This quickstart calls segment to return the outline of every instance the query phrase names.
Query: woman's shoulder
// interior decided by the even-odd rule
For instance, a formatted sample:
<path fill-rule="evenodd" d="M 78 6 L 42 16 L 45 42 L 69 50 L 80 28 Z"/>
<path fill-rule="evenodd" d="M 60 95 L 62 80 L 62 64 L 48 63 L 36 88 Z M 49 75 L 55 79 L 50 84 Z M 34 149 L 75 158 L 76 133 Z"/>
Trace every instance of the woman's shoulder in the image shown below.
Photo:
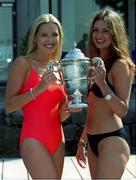
<path fill-rule="evenodd" d="M 123 68 L 127 68 L 127 63 L 125 59 L 120 59 L 122 58 L 118 59 L 113 63 L 113 69 L 117 70 L 121 68 L 122 69 Z"/>
<path fill-rule="evenodd" d="M 125 59 L 117 59 L 114 63 L 112 68 L 112 72 L 116 74 L 120 74 L 121 73 L 125 74 L 129 74 L 129 67 Z"/>
<path fill-rule="evenodd" d="M 25 69 L 29 67 L 30 66 L 30 62 L 28 57 L 26 56 L 21 55 L 17 57 L 13 60 L 15 61 L 12 61 L 11 66 L 12 67 L 17 67 L 22 69 L 25 68 Z"/>
<path fill-rule="evenodd" d="M 27 56 L 19 55 L 21 56 L 16 57 L 14 61 L 13 60 L 13 64 L 24 65 L 28 66 L 27 65 L 29 64 L 29 60 Z"/>

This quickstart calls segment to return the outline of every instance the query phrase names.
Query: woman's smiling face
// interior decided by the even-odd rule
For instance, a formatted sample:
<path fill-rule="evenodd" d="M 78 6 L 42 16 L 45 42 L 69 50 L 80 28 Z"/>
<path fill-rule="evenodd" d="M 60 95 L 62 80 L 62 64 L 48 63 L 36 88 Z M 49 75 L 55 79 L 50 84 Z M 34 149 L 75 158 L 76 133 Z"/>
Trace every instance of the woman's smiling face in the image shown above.
<path fill-rule="evenodd" d="M 36 34 L 35 38 L 34 42 L 35 41 L 37 45 L 37 49 L 39 49 L 43 51 L 43 52 L 48 54 L 49 55 L 53 54 L 56 50 L 59 44 L 60 38 L 58 27 L 55 23 L 44 23 L 40 25 Z"/>
<path fill-rule="evenodd" d="M 94 24 L 92 38 L 95 45 L 98 49 L 103 49 L 107 48 L 112 44 L 113 38 L 112 34 L 109 32 L 107 25 L 105 21 L 101 19 L 97 20 Z"/>

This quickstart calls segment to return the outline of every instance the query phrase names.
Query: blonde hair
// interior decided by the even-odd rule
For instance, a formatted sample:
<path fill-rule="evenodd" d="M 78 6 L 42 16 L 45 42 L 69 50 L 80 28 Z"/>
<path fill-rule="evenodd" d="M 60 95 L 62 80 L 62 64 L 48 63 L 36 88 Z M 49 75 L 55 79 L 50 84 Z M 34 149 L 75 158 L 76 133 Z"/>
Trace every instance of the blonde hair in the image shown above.
<path fill-rule="evenodd" d="M 60 23 L 56 17 L 51 14 L 41 14 L 40 16 L 36 18 L 30 30 L 28 42 L 27 46 L 27 50 L 26 54 L 32 53 L 32 52 L 36 50 L 36 44 L 34 43 L 34 39 L 38 30 L 39 26 L 44 23 L 48 23 L 50 22 L 56 24 L 58 28 L 60 38 L 60 42 L 58 47 L 57 48 L 56 52 L 53 53 L 55 54 L 51 55 L 54 57 L 51 57 L 55 60 L 60 60 L 62 51 L 63 37 L 63 32 L 62 27 Z"/>
<path fill-rule="evenodd" d="M 107 25 L 107 26 L 109 33 L 111 33 L 113 37 L 112 48 L 117 57 L 122 59 L 126 61 L 124 62 L 127 63 L 129 67 L 132 71 L 132 75 L 133 74 L 135 70 L 135 66 L 131 59 L 130 55 L 129 46 L 129 41 L 125 26 L 124 22 L 121 16 L 120 16 L 115 12 L 112 10 L 103 10 L 96 14 L 96 15 L 93 20 L 91 24 L 90 32 L 89 45 L 89 55 L 92 56 L 91 52 L 92 50 L 96 52 L 97 51 L 95 47 L 94 46 L 92 39 L 93 28 L 96 21 L 100 19 L 104 20 Z M 92 45 L 92 49 L 90 48 Z"/>

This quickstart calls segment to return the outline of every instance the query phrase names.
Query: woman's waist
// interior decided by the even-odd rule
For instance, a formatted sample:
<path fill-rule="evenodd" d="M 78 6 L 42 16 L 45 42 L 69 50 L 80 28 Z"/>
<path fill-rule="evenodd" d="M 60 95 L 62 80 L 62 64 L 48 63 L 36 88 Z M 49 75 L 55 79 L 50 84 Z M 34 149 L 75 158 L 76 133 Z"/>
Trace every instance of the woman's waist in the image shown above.
<path fill-rule="evenodd" d="M 110 106 L 108 106 L 104 103 L 96 103 L 95 105 L 89 104 L 88 111 L 88 116 L 91 120 L 92 119 L 97 122 L 98 120 L 98 123 L 100 119 L 104 121 L 108 121 L 108 119 L 113 120 L 120 119 L 120 117 L 115 114 L 109 107 Z"/>
<path fill-rule="evenodd" d="M 92 134 L 87 133 L 87 135 L 89 139 L 92 138 L 92 137 L 98 139 L 96 138 L 100 139 L 99 138 L 101 139 L 102 137 L 102 139 L 106 137 L 113 136 L 120 136 L 124 138 L 129 142 L 128 140 L 128 136 L 126 131 L 124 127 L 123 127 L 113 130 L 105 132 Z"/>
<path fill-rule="evenodd" d="M 100 117 L 99 115 L 99 118 L 92 118 L 87 120 L 86 126 L 88 134 L 92 134 L 103 133 L 112 131 L 117 130 L 123 127 L 123 124 L 121 119 L 120 118 L 106 117 Z"/>
<path fill-rule="evenodd" d="M 39 119 L 39 122 L 37 118 L 37 120 L 26 121 L 28 120 L 26 118 L 23 123 L 22 130 L 22 132 L 29 133 L 43 134 L 50 133 L 48 134 L 59 132 L 61 129 L 61 124 L 59 120 L 54 121 L 53 119 L 49 121 L 40 121 Z"/>
<path fill-rule="evenodd" d="M 35 104 L 33 103 L 34 104 L 29 104 L 25 105 L 22 109 L 24 116 L 24 117 L 28 119 L 28 118 L 32 119 L 30 118 L 42 118 L 40 119 L 47 117 L 47 118 L 49 117 L 53 117 L 58 115 L 58 106 L 57 102 L 55 105 L 50 104 L 51 105 L 45 104 L 40 104 L 39 106 L 36 102 Z M 49 101 L 47 102 L 49 103 Z"/>
<path fill-rule="evenodd" d="M 46 126 L 50 128 L 53 127 L 55 128 L 56 127 L 60 125 L 61 124 L 60 119 L 58 115 L 58 113 L 39 113 L 39 114 L 32 112 L 34 113 L 24 113 L 24 118 L 23 125 L 31 128 L 32 127 L 39 128 L 43 126 L 43 127 L 47 127 Z"/>
<path fill-rule="evenodd" d="M 90 128 L 88 129 L 87 127 L 87 134 L 93 135 L 98 134 L 100 134 L 112 132 L 120 129 L 124 127 L 122 126 L 114 126 L 116 127 L 102 128 L 104 127 L 96 128 Z"/>

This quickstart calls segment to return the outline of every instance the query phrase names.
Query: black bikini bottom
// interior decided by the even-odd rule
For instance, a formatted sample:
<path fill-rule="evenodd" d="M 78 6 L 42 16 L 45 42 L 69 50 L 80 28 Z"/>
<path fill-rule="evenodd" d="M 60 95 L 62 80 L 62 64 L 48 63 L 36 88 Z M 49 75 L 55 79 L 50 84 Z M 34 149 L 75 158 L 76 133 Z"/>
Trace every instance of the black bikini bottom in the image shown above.
<path fill-rule="evenodd" d="M 107 137 L 113 136 L 117 136 L 122 138 L 126 140 L 129 145 L 128 137 L 124 128 L 121 128 L 121 129 L 111 132 L 101 134 L 97 134 L 93 135 L 87 134 L 88 140 L 88 144 L 89 142 L 90 147 L 95 154 L 97 157 L 98 155 L 98 145 L 100 141 Z"/>

